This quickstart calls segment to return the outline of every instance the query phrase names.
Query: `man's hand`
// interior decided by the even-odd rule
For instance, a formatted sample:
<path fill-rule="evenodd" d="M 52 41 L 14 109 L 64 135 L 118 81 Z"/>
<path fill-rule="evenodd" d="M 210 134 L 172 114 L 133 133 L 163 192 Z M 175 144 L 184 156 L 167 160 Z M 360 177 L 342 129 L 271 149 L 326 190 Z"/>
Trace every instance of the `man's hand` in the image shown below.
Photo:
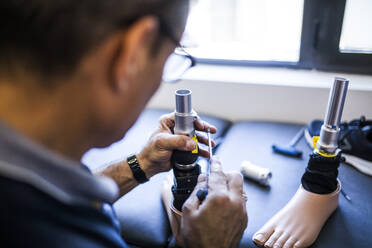
<path fill-rule="evenodd" d="M 170 162 L 173 150 L 190 151 L 194 150 L 196 146 L 196 142 L 189 137 L 182 135 L 174 135 L 174 128 L 175 124 L 174 117 L 174 112 L 161 117 L 158 129 L 151 136 L 147 144 L 137 157 L 140 165 L 145 172 L 147 177 L 150 177 L 160 172 L 171 170 L 171 162 Z M 203 121 L 199 118 L 197 118 L 194 123 L 196 131 L 206 132 L 209 128 L 212 133 L 216 133 L 217 129 L 213 126 Z M 198 142 L 208 145 L 208 139 L 200 133 L 197 133 Z M 200 156 L 209 157 L 209 152 L 200 148 Z M 211 143 L 214 147 L 214 142 Z"/>
<path fill-rule="evenodd" d="M 243 191 L 243 181 L 242 176 L 238 173 L 224 173 L 221 169 L 221 162 L 214 157 L 211 164 L 211 173 L 209 179 L 209 192 L 205 200 L 201 204 L 195 193 L 200 189 L 205 187 L 205 175 L 200 175 L 198 184 L 189 198 L 185 203 L 183 207 L 183 212 L 181 224 L 181 230 L 185 247 L 202 248 L 212 247 L 217 248 L 228 248 L 237 247 L 244 231 L 247 225 L 248 219 L 246 211 L 246 202 L 245 195 Z"/>

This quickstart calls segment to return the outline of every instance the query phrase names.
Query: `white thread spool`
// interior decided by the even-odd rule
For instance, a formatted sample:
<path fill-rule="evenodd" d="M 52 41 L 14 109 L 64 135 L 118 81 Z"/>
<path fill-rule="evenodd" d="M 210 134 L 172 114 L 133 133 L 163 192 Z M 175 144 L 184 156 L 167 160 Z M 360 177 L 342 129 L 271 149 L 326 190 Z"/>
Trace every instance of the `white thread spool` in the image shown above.
<path fill-rule="evenodd" d="M 265 186 L 269 186 L 272 176 L 272 172 L 267 168 L 263 168 L 250 162 L 251 161 L 243 161 L 241 165 L 241 171 L 244 177 L 245 177 L 259 183 L 260 184 Z"/>

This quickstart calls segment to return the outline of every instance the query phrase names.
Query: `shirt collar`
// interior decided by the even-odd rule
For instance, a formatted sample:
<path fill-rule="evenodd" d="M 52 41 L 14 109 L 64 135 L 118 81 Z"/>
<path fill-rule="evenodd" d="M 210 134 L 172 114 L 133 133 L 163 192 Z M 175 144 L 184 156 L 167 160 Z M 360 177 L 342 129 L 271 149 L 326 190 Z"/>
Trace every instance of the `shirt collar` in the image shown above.
<path fill-rule="evenodd" d="M 18 133 L 14 130 L 0 121 L 0 175 L 6 177 L 31 185 L 58 200 L 68 204 L 89 204 L 99 202 L 107 202 L 112 203 L 116 198 L 118 194 L 118 187 L 111 178 L 94 176 L 86 166 L 66 158 L 34 142 Z"/>

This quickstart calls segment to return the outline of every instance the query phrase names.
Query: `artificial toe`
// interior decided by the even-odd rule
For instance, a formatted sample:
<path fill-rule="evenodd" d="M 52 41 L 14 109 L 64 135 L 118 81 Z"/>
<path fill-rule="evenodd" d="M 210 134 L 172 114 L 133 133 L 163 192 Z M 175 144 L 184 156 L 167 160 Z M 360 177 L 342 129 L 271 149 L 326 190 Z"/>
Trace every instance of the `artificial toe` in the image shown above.
<path fill-rule="evenodd" d="M 325 222 L 338 206 L 338 198 L 341 187 L 340 181 L 338 182 L 338 186 L 334 193 L 326 194 L 316 194 L 305 190 L 301 185 L 296 193 L 283 209 L 282 209 L 273 217 L 253 236 L 253 240 L 257 245 L 272 248 L 300 248 L 307 247 L 314 243 Z"/>

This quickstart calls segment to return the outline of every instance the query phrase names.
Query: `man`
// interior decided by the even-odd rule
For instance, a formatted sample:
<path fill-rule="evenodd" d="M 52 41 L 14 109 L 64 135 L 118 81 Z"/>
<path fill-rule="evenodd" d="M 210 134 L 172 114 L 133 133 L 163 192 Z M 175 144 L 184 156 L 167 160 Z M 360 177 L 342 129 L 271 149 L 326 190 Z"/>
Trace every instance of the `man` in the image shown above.
<path fill-rule="evenodd" d="M 172 134 L 174 120 L 172 115 L 165 116 L 145 147 L 134 159 L 110 165 L 93 176 L 86 167 L 79 163 L 81 157 L 89 148 L 106 146 L 121 138 L 133 124 L 159 86 L 165 61 L 177 45 L 160 26 L 160 22 L 167 23 L 179 41 L 184 28 L 189 4 L 187 0 L 57 0 L 53 1 L 33 0 L 7 0 L 0 3 L 1 14 L 0 27 L 1 33 L 0 48 L 0 195 L 2 202 L 0 209 L 0 238 L 2 247 L 128 247 L 120 234 L 120 227 L 110 204 L 142 182 L 160 172 L 170 170 L 170 158 L 173 150 L 193 150 L 196 144 L 190 138 Z M 210 182 L 210 194 L 201 205 L 194 192 L 185 204 L 181 227 L 185 247 L 237 247 L 247 222 L 241 175 L 222 173 L 220 161 L 214 159 Z M 198 119 L 195 123 L 197 130 L 216 132 L 215 128 Z M 204 185 L 203 177 L 199 177 L 198 189 Z"/>

